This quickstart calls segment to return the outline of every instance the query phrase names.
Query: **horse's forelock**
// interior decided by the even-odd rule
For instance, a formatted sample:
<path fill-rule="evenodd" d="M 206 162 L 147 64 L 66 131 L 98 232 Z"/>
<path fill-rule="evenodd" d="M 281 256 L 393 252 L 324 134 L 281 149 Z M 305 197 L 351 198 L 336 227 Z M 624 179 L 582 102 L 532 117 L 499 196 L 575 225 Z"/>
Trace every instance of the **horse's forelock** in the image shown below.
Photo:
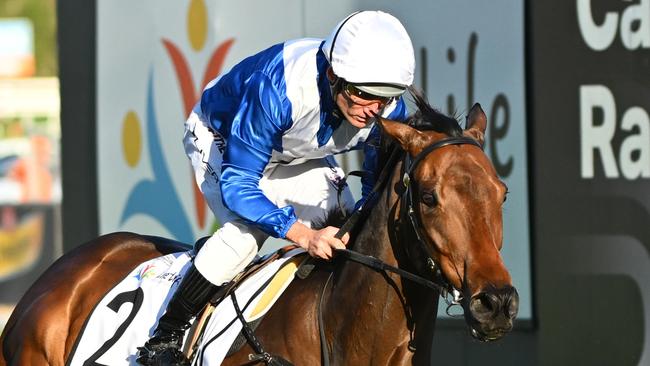
<path fill-rule="evenodd" d="M 463 132 L 458 122 L 455 118 L 445 115 L 434 108 L 430 105 L 425 95 L 420 91 L 412 87 L 409 87 L 409 91 L 418 110 L 407 119 L 408 124 L 419 130 L 431 130 L 454 137 L 461 136 Z"/>

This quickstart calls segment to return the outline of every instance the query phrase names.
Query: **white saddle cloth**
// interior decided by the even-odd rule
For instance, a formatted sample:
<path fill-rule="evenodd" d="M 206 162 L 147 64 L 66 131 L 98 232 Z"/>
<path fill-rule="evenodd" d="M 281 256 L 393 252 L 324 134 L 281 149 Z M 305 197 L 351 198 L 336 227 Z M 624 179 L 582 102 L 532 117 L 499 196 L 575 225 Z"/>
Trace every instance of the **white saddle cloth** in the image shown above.
<path fill-rule="evenodd" d="M 134 365 L 138 347 L 143 345 L 151 336 L 157 324 L 157 319 L 161 316 L 184 274 L 191 264 L 190 252 L 171 254 L 142 263 L 123 280 L 107 293 L 97 305 L 87 320 L 71 354 L 68 364 L 72 366 L 93 365 Z M 305 251 L 301 249 L 295 249 L 288 252 L 282 257 L 263 268 L 248 279 L 236 290 L 235 295 L 246 320 L 250 322 L 264 315 L 292 280 L 296 269 L 304 256 L 293 258 Z M 231 298 L 227 297 L 218 305 L 205 328 L 205 332 L 198 345 L 197 356 L 193 361 L 193 365 L 220 365 L 230 347 L 241 330 L 242 326 L 236 315 Z M 266 290 L 251 299 L 255 292 L 276 273 L 278 273 Z"/>

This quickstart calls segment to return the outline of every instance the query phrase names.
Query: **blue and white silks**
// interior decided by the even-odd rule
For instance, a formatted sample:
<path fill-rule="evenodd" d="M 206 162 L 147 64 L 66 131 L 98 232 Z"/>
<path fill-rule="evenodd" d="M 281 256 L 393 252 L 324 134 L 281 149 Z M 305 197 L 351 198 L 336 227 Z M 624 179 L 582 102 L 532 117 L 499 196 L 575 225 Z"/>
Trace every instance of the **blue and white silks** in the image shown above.
<path fill-rule="evenodd" d="M 284 238 L 289 228 L 297 220 L 293 207 L 287 206 L 279 208 L 268 199 L 259 188 L 259 181 L 269 164 L 297 164 L 310 159 L 317 159 L 351 150 L 364 148 L 365 158 L 363 166 L 365 170 L 374 171 L 377 156 L 376 147 L 365 142 L 380 134 L 375 124 L 359 129 L 334 115 L 334 103 L 326 73 L 329 65 L 320 47 L 323 40 L 313 39 L 300 39 L 275 45 L 243 60 L 227 73 L 210 83 L 202 95 L 200 103 L 201 112 L 213 130 L 219 133 L 227 142 L 221 169 L 220 185 L 224 206 L 271 236 Z M 382 116 L 392 119 L 403 120 L 408 116 L 405 104 L 401 98 L 386 107 Z M 374 182 L 373 177 L 362 179 L 364 197 L 369 193 Z"/>

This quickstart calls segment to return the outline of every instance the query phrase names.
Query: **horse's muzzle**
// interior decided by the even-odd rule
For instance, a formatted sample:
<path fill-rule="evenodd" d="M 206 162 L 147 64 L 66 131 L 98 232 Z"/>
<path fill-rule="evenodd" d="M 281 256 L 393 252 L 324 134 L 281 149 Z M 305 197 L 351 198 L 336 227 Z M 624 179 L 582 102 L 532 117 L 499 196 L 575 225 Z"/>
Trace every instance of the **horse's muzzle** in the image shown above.
<path fill-rule="evenodd" d="M 499 339 L 512 330 L 513 325 L 513 321 L 517 314 L 519 302 L 519 297 L 515 288 L 511 286 L 505 286 L 501 288 L 488 288 L 472 296 L 467 304 L 468 308 L 465 312 L 466 316 L 466 320 L 471 329 L 472 336 L 482 341 L 491 341 Z"/>

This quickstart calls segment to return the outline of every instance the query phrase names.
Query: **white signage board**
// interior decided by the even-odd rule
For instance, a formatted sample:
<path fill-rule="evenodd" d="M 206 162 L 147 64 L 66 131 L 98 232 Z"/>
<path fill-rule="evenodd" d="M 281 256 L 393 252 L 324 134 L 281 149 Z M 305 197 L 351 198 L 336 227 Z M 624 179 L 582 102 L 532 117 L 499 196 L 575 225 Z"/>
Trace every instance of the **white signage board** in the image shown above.
<path fill-rule="evenodd" d="M 485 147 L 510 190 L 504 213 L 505 234 L 503 255 L 520 295 L 520 318 L 530 318 L 532 313 L 525 105 L 524 34 L 524 1 L 412 1 L 405 3 L 382 1 L 339 1 L 323 3 L 293 0 L 235 2 L 195 0 L 171 1 L 138 1 L 112 0 L 97 2 L 97 114 L 99 205 L 100 232 L 104 233 L 121 230 L 165 236 L 188 242 L 211 233 L 216 223 L 205 205 L 195 199 L 193 174 L 181 144 L 184 121 L 205 83 L 249 55 L 287 39 L 303 37 L 325 37 L 337 22 L 353 11 L 361 9 L 382 9 L 390 12 L 402 20 L 413 39 L 418 65 L 416 84 L 427 89 L 432 104 L 441 110 L 463 116 L 472 102 L 480 102 L 491 121 Z M 355 168 L 353 158 L 348 166 Z"/>

